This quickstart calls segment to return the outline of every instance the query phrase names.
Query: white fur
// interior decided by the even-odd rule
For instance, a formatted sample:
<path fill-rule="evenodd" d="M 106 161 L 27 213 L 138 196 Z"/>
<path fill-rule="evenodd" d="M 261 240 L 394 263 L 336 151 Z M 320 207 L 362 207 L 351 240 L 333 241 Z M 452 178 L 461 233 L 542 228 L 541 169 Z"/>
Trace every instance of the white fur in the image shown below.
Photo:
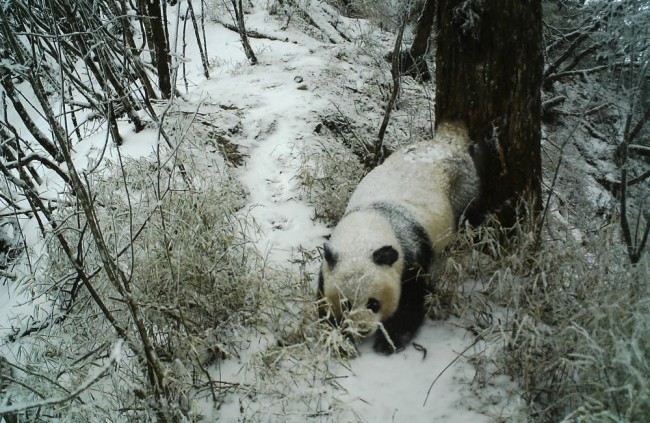
<path fill-rule="evenodd" d="M 352 313 L 348 313 L 348 318 L 356 313 L 357 317 L 352 319 L 365 331 L 374 332 L 379 322 L 385 320 L 395 313 L 399 301 L 402 271 L 404 267 L 402 247 L 388 221 L 379 212 L 368 207 L 377 202 L 394 203 L 407 209 L 426 231 L 436 252 L 440 252 L 450 240 L 450 236 L 455 229 L 457 216 L 473 197 L 477 196 L 478 182 L 473 162 L 468 153 L 469 143 L 467 132 L 460 124 L 442 124 L 433 140 L 418 142 L 396 151 L 382 164 L 369 173 L 360 183 L 350 199 L 345 216 L 339 223 L 331 235 L 330 243 L 337 256 L 337 262 L 332 270 L 325 261 L 322 267 L 324 295 L 332 301 L 334 314 L 340 316 L 345 314 L 339 302 L 342 296 L 352 301 Z M 372 253 L 385 245 L 393 246 L 399 253 L 399 260 L 391 266 L 378 266 L 372 260 Z M 364 307 L 369 298 L 377 298 L 383 303 L 379 313 L 372 313 Z"/>
<path fill-rule="evenodd" d="M 342 296 L 352 302 L 352 310 L 364 309 L 370 296 L 382 301 L 382 309 L 377 315 L 365 313 L 355 320 L 383 320 L 391 316 L 397 308 L 401 287 L 400 278 L 404 265 L 402 249 L 389 224 L 384 217 L 373 211 L 360 211 L 351 214 L 342 219 L 329 240 L 338 255 L 337 265 L 332 270 L 324 263 L 322 270 L 325 282 L 324 295 L 331 300 L 334 307 L 334 312 L 338 317 L 343 314 L 339 301 Z M 391 245 L 399 252 L 399 259 L 391 266 L 378 266 L 372 260 L 373 251 L 387 245 Z"/>
<path fill-rule="evenodd" d="M 434 245 L 435 252 L 439 252 L 446 246 L 455 227 L 455 218 L 478 192 L 478 180 L 473 162 L 468 152 L 469 140 L 466 129 L 461 125 L 450 123 L 445 123 L 440 125 L 433 140 L 417 142 L 395 152 L 382 164 L 369 173 L 360 183 L 350 199 L 346 212 L 366 206 L 379 201 L 394 202 L 408 209 L 425 229 Z M 353 231 L 358 235 L 360 229 Z"/>

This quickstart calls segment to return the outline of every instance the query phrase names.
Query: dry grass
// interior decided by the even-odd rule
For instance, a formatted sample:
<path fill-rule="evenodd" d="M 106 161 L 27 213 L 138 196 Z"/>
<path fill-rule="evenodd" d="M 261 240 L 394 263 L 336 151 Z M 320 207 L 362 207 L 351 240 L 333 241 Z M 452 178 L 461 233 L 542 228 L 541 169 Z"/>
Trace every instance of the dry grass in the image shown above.
<path fill-rule="evenodd" d="M 320 151 L 303 153 L 301 160 L 301 167 L 298 174 L 305 198 L 315 209 L 315 219 L 321 220 L 327 224 L 332 225 L 336 224 L 344 214 L 350 196 L 366 172 L 363 166 L 349 150 L 343 146 L 328 149 L 324 148 Z"/>
<path fill-rule="evenodd" d="M 208 370 L 210 364 L 240 353 L 247 348 L 249 340 L 240 335 L 245 328 L 254 327 L 264 320 L 262 303 L 269 298 L 264 261 L 251 245 L 249 235 L 256 229 L 238 212 L 247 193 L 227 168 L 208 163 L 200 150 L 188 148 L 173 153 L 172 160 L 159 164 L 149 159 L 132 160 L 122 165 L 108 163 L 104 169 L 91 175 L 89 182 L 106 244 L 128 280 L 130 297 L 138 303 L 149 340 L 166 369 L 169 404 L 165 414 L 185 418 L 196 418 L 195 400 L 206 390 L 216 401 L 235 387 L 212 378 Z M 34 331 L 21 340 L 23 351 L 12 360 L 36 371 L 21 378 L 23 385 L 15 385 L 9 397 L 37 401 L 39 397 L 63 395 L 85 379 L 92 368 L 101 363 L 116 340 L 115 332 L 75 272 L 53 231 L 45 240 L 46 253 L 35 261 L 48 270 L 35 273 L 28 286 L 40 311 L 33 313 L 36 323 L 27 325 Z M 47 411 L 48 419 L 80 421 L 90 421 L 99 416 L 120 420 L 147 419 L 154 416 L 142 354 L 132 343 L 123 351 L 123 360 L 93 388 L 74 400 Z M 63 237 L 73 248 L 86 274 L 91 275 L 91 284 L 117 323 L 136 338 L 132 317 L 123 298 L 124 292 L 111 284 L 103 272 L 97 248 L 72 196 L 66 206 L 56 210 L 58 225 L 55 233 Z M 180 176 L 178 163 L 191 164 L 194 173 Z M 201 167 L 212 167 L 210 173 Z M 90 401 L 91 396 L 102 401 Z"/>
<path fill-rule="evenodd" d="M 612 239 L 611 234 L 595 233 L 579 242 L 569 235 L 562 239 L 535 241 L 533 224 L 522 223 L 512 232 L 506 232 L 494 224 L 464 231 L 440 272 L 441 287 L 432 300 L 446 311 L 466 318 L 471 329 L 487 343 L 490 353 L 475 357 L 477 392 L 499 374 L 509 375 L 519 382 L 523 402 L 528 405 L 531 420 L 541 422 L 574 421 L 630 422 L 643 421 L 650 411 L 650 312 L 650 262 L 647 255 L 638 266 L 629 265 L 621 243 L 603 244 L 603 239 Z M 509 234 L 509 241 L 505 244 L 498 242 Z M 560 229 L 559 222 L 550 222 L 556 229 Z"/>
<path fill-rule="evenodd" d="M 251 241 L 259 230 L 242 209 L 246 192 L 218 154 L 207 160 L 204 145 L 185 144 L 157 162 L 149 158 L 110 163 L 87 176 L 106 244 L 129 281 L 132 298 L 138 303 L 149 340 L 161 361 L 167 378 L 165 414 L 180 420 L 198 420 L 205 403 L 218 410 L 226 398 L 240 398 L 240 415 L 247 421 L 262 421 L 272 415 L 299 422 L 315 414 L 334 421 L 350 411 L 336 401 L 337 378 L 342 368 L 338 358 L 356 356 L 355 346 L 337 329 L 317 319 L 312 270 L 319 259 L 317 251 L 305 251 L 298 274 L 274 267 L 255 249 Z M 66 395 L 103 363 L 118 336 L 78 277 L 55 234 L 72 246 L 93 286 L 117 323 L 134 336 L 133 318 L 121 293 L 102 272 L 102 262 L 73 196 L 55 211 L 58 228 L 44 240 L 44 254 L 40 253 L 33 266 L 42 268 L 26 286 L 35 299 L 33 318 L 46 325 L 20 340 L 20 350 L 11 361 L 34 372 L 17 372 L 21 384 L 14 384 L 6 391 L 12 402 L 38 401 L 41 397 Z M 155 418 L 160 406 L 152 400 L 143 353 L 133 344 L 125 343 L 122 360 L 77 399 L 40 410 L 44 421 L 147 421 Z M 322 212 L 337 220 L 344 209 L 347 199 L 360 176 L 360 166 L 348 160 L 344 154 L 335 154 L 333 160 L 310 157 L 318 167 L 304 170 L 305 193 L 315 199 L 325 198 L 316 191 L 323 189 L 338 199 L 321 203 Z M 220 368 L 240 363 L 238 372 L 222 376 Z M 32 420 L 33 413 L 20 416 Z"/>

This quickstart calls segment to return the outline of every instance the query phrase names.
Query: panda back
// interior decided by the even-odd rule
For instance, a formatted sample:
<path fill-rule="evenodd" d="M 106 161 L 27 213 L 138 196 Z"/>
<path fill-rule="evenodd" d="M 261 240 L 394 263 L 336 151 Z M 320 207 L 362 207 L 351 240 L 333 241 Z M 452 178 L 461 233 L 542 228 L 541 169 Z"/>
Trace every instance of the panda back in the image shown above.
<path fill-rule="evenodd" d="M 427 232 L 436 251 L 441 250 L 449 240 L 449 236 L 455 229 L 458 218 L 473 199 L 478 196 L 478 180 L 473 162 L 468 152 L 468 139 L 464 130 L 452 124 L 442 124 L 433 140 L 417 142 L 397 150 L 381 165 L 372 170 L 358 185 L 349 202 L 346 212 L 368 208 L 377 203 L 393 203 L 408 210 Z"/>

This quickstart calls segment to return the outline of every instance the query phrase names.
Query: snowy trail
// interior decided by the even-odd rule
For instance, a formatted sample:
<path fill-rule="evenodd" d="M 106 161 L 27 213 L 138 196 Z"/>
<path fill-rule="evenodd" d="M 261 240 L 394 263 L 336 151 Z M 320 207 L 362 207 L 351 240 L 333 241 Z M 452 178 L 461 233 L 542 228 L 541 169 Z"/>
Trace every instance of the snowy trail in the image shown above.
<path fill-rule="evenodd" d="M 311 249 L 321 242 L 321 238 L 326 232 L 324 225 L 313 220 L 313 209 L 299 200 L 300 189 L 296 174 L 302 163 L 301 154 L 314 145 L 313 131 L 318 122 L 316 112 L 325 107 L 326 103 L 311 90 L 317 77 L 326 65 L 325 58 L 312 54 L 308 48 L 299 44 L 270 40 L 253 40 L 254 47 L 264 53 L 259 56 L 259 64 L 231 75 L 217 76 L 201 85 L 199 90 L 190 97 L 234 108 L 241 119 L 242 131 L 234 137 L 235 141 L 245 148 L 248 159 L 238 174 L 249 193 L 247 204 L 242 211 L 261 229 L 256 244 L 259 251 L 276 262 L 283 265 L 293 257 L 293 252 L 299 245 Z M 229 39 L 236 37 L 231 31 L 217 30 L 219 37 Z"/>
<path fill-rule="evenodd" d="M 354 377 L 347 378 L 342 384 L 349 393 L 349 399 L 359 399 L 352 407 L 363 416 L 373 416 L 369 421 L 423 422 L 439 421 L 450 422 L 491 422 L 493 418 L 472 410 L 472 402 L 476 400 L 469 387 L 476 370 L 464 359 L 455 359 L 465 351 L 464 357 L 470 356 L 477 351 L 472 345 L 473 341 L 468 332 L 455 326 L 451 322 L 433 321 L 427 318 L 414 341 L 426 350 L 426 354 L 411 346 L 399 353 L 388 356 L 380 356 L 373 352 L 370 342 L 365 342 L 360 349 L 361 356 L 351 364 Z"/>
<path fill-rule="evenodd" d="M 259 141 L 250 152 L 250 157 L 241 179 L 250 191 L 248 209 L 252 218 L 261 226 L 260 237 L 257 241 L 258 249 L 264 253 L 268 253 L 270 258 L 276 262 L 286 265 L 286 260 L 294 258 L 292 253 L 297 247 L 314 248 L 320 241 L 326 230 L 323 225 L 313 220 L 313 209 L 299 200 L 299 188 L 296 179 L 296 171 L 301 162 L 295 151 L 304 148 L 299 141 L 294 141 L 298 136 L 285 122 L 278 122 L 276 130 L 266 138 Z"/>

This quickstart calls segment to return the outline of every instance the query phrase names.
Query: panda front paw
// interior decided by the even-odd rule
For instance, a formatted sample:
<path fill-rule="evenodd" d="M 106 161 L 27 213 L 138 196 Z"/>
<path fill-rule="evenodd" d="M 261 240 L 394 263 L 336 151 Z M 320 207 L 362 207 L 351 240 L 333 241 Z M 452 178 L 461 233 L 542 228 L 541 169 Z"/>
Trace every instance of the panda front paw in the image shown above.
<path fill-rule="evenodd" d="M 399 337 L 391 338 L 392 344 L 386 338 L 383 333 L 379 333 L 376 338 L 375 342 L 373 346 L 374 351 L 386 355 L 388 355 L 404 350 L 409 339 L 404 340 Z"/>

